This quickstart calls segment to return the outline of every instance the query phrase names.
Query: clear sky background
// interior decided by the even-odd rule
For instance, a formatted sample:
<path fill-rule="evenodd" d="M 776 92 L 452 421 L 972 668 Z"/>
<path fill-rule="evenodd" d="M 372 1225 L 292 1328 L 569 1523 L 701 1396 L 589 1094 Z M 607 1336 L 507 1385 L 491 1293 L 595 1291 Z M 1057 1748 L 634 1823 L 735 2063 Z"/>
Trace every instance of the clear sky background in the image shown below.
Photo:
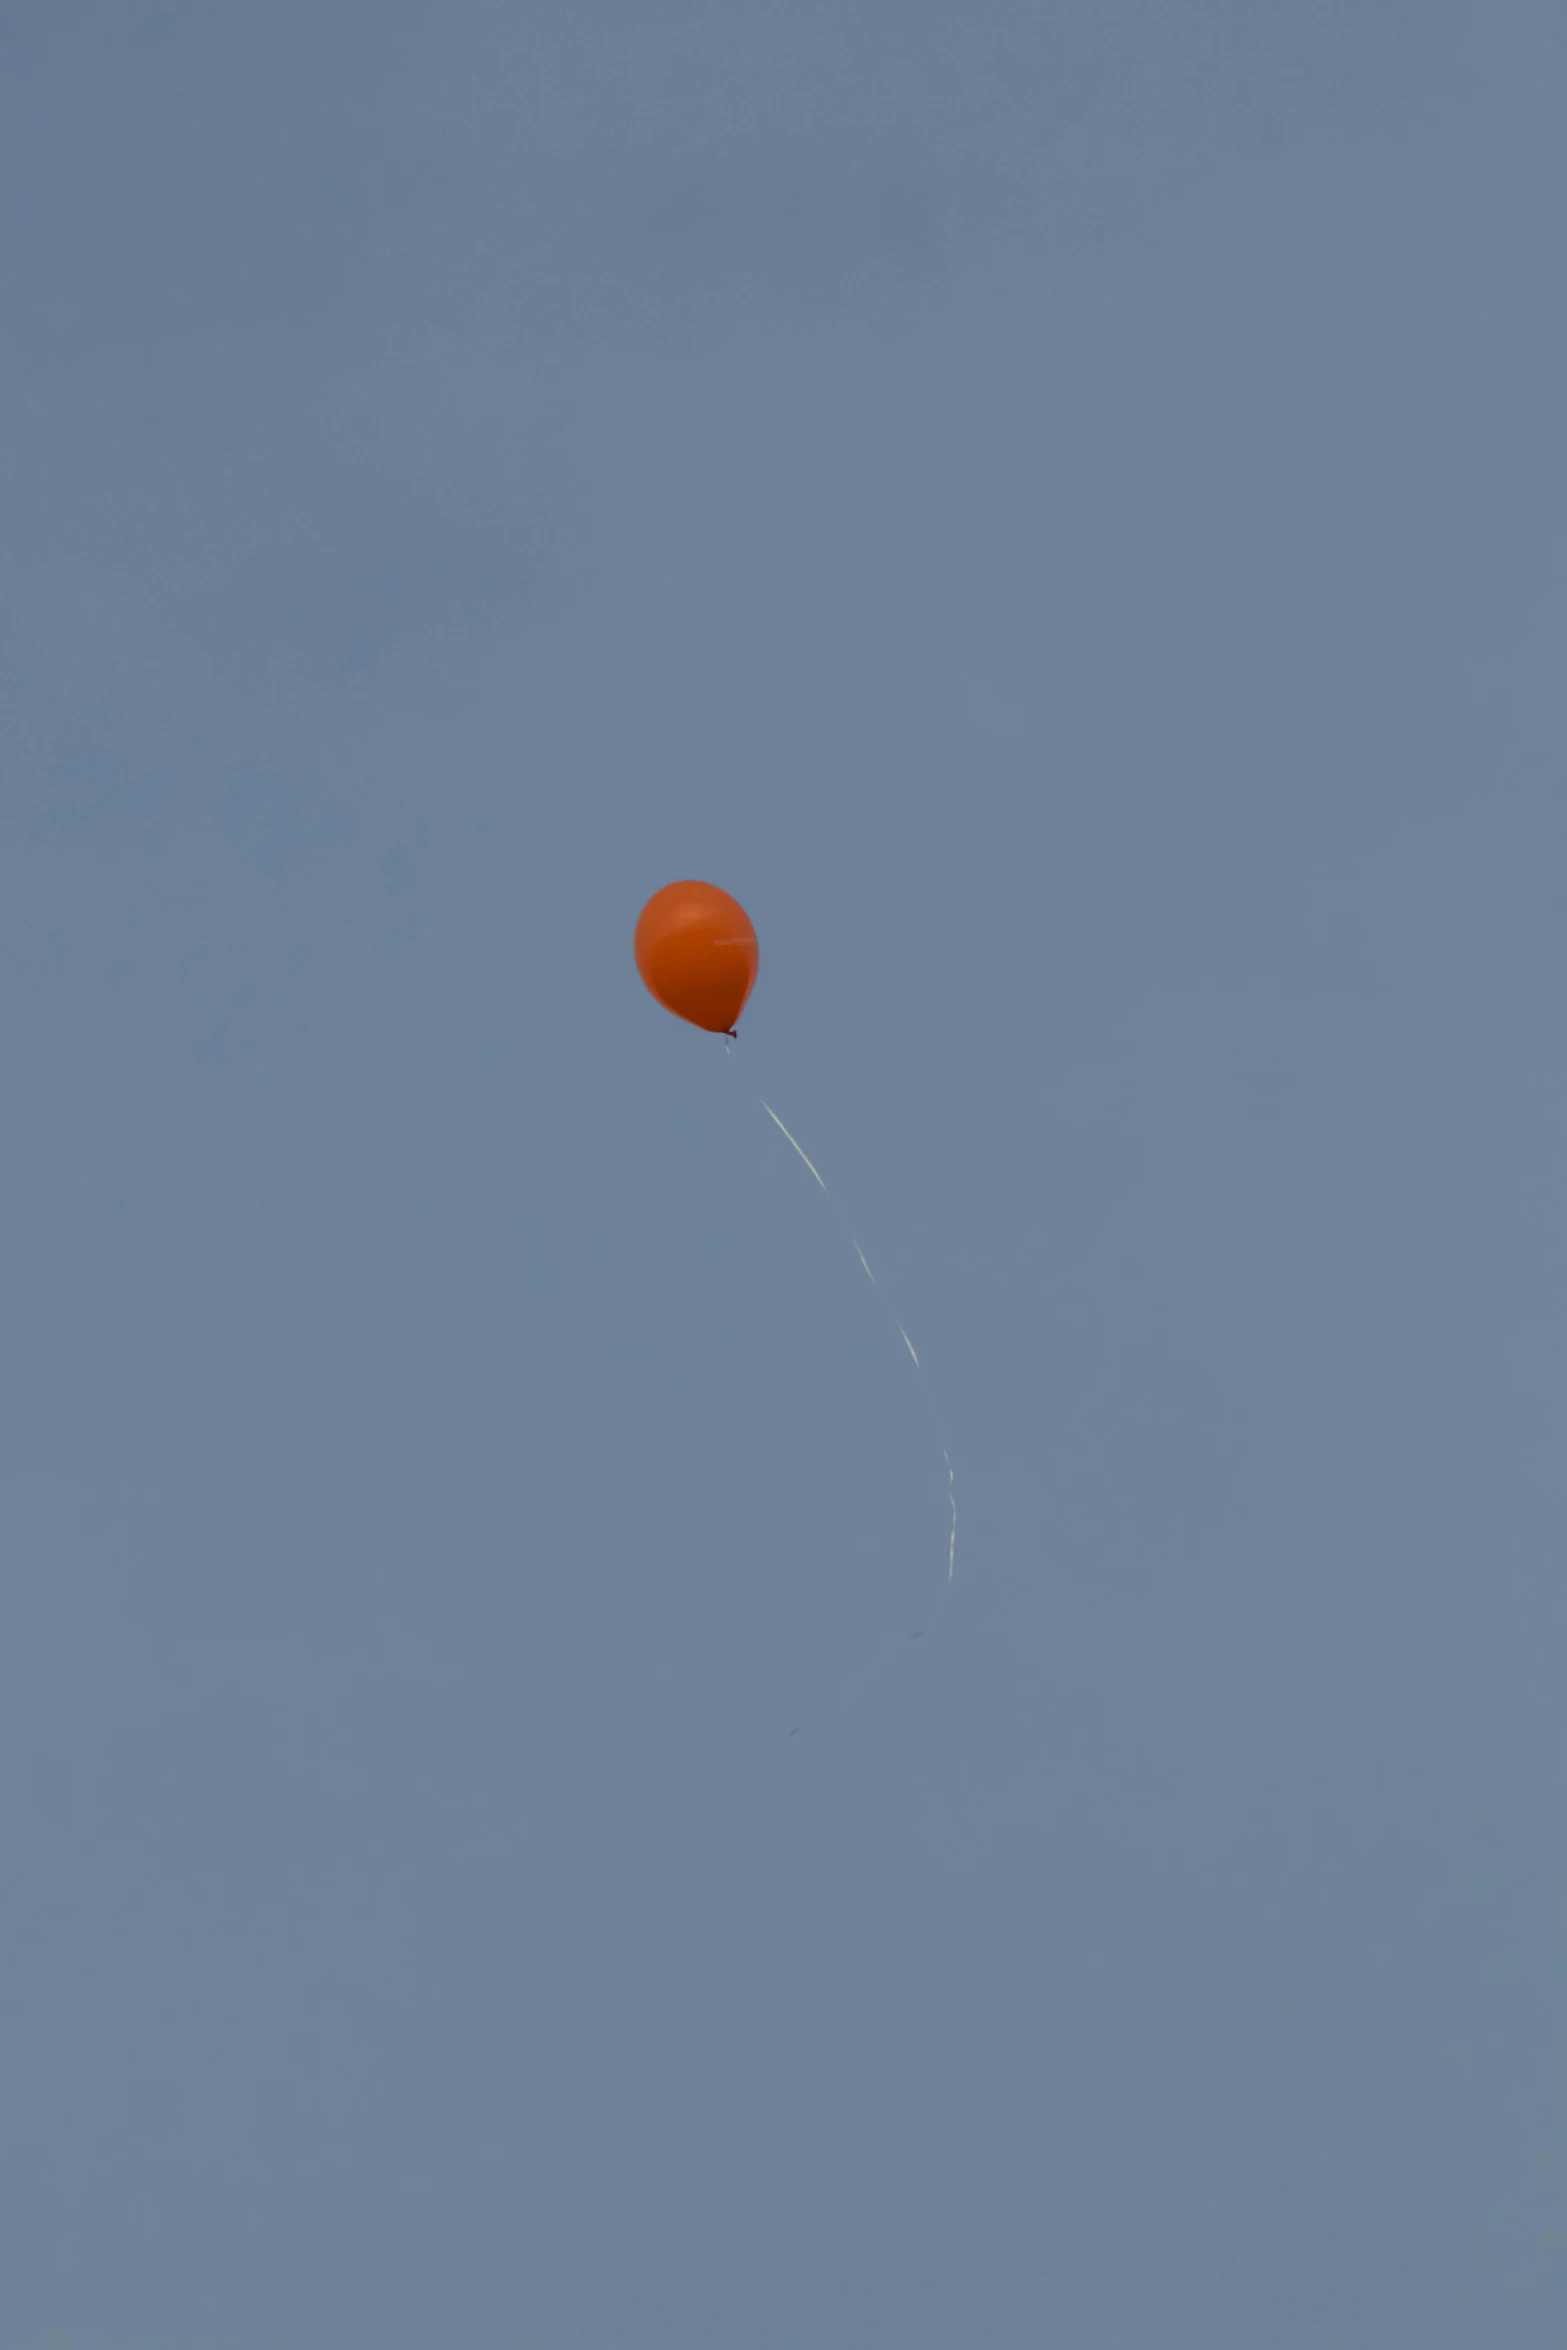
<path fill-rule="evenodd" d="M 265 8 L 8 0 L 0 40 L 0 1023 L 6 1220 L 0 1360 L 0 2350 L 1554 2350 L 1567 2337 L 1565 1816 L 1567 544 L 1567 20 L 1553 0 L 1060 0 L 594 0 L 277 0 Z M 761 978 L 733 1058 L 653 1005 L 630 958 L 643 898 L 693 873 L 739 894 L 761 934 Z M 763 1092 L 821 1166 L 930 1372 L 920 1386 L 829 1208 L 756 1104 Z M 962 1523 L 951 1598 L 935 1405 L 953 1452 Z"/>

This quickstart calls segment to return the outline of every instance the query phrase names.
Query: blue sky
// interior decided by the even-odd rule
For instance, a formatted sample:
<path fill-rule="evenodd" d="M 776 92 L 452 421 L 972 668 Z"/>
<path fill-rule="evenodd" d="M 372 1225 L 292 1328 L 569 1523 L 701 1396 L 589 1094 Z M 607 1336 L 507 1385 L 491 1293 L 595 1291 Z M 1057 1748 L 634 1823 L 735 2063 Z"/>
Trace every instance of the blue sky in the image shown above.
<path fill-rule="evenodd" d="M 14 5 L 0 40 L 0 1035 L 8 1212 L 0 1453 L 0 2350 L 1041 2350 L 1553 2350 L 1563 2337 L 1562 1661 L 1564 628 L 1563 23 L 1544 5 L 844 5 Z M 734 1056 L 660 1013 L 631 963 L 637 908 L 686 874 L 734 890 L 757 922 L 762 973 Z M 820 1166 L 928 1367 L 926 1397 L 830 1210 L 757 1105 L 764 1093 Z M 962 1525 L 952 1592 L 933 1405 L 953 1454 Z"/>

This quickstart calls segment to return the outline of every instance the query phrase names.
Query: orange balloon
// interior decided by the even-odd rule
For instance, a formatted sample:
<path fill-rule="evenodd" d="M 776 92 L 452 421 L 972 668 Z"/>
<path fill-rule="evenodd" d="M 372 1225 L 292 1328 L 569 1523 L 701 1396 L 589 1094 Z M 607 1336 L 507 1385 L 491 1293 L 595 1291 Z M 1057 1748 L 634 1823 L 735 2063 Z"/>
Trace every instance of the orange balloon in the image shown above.
<path fill-rule="evenodd" d="M 634 950 L 638 971 L 652 995 L 671 1013 L 711 1033 L 732 1033 L 754 984 L 760 960 L 756 932 L 742 905 L 725 891 L 702 881 L 679 881 L 660 889 L 642 909 L 635 930 Z"/>

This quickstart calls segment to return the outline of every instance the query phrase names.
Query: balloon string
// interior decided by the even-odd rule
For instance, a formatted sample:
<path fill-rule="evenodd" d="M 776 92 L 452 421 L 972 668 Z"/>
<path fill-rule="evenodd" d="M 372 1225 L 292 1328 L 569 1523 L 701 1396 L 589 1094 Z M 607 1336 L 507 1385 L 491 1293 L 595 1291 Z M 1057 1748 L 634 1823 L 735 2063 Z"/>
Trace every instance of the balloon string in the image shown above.
<path fill-rule="evenodd" d="M 806 1168 L 843 1225 L 861 1267 L 909 1355 L 925 1395 L 946 1472 L 950 1519 L 947 1577 L 940 1596 L 945 1601 L 954 1578 L 957 1535 L 957 1509 L 953 1464 L 925 1371 L 908 1332 L 891 1311 L 864 1252 L 843 1211 L 814 1162 L 765 1097 L 756 1096 L 761 1107 Z M 923 1624 L 903 1635 L 883 1642 L 871 1659 L 836 1690 L 836 1701 L 839 1705 L 884 1664 L 890 1655 L 924 1638 L 927 1626 Z M 787 1733 L 791 1740 L 819 1716 L 832 1699 L 824 1698 Z M 729 1059 L 734 1038 L 725 1036 L 725 1056 Z"/>
<path fill-rule="evenodd" d="M 950 1515 L 948 1570 L 947 1582 L 950 1588 L 954 1574 L 958 1522 L 954 1474 L 950 1454 L 920 1358 L 906 1329 L 881 1299 L 884 1307 L 911 1359 L 931 1410 L 938 1442 L 946 1469 Z M 761 1107 L 805 1165 L 844 1226 L 863 1271 L 880 1299 L 882 1294 L 866 1257 L 841 1208 L 812 1160 L 766 1099 L 758 1095 Z"/>

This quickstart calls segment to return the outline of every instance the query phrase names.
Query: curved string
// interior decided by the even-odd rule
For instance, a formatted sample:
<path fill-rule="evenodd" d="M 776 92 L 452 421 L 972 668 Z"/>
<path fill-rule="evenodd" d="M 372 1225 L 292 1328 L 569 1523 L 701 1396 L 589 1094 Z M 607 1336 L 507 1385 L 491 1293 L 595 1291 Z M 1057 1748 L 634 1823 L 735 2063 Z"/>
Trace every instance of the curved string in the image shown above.
<path fill-rule="evenodd" d="M 892 1311 L 848 1219 L 814 1161 L 768 1101 L 758 1093 L 760 1107 L 809 1172 L 843 1226 L 859 1264 L 909 1356 L 924 1393 L 946 1472 L 950 1523 L 946 1581 L 941 1595 L 944 1599 L 954 1580 L 958 1522 L 953 1463 L 923 1364 L 906 1328 Z M 925 1624 L 882 1647 L 868 1665 L 838 1691 L 839 1702 L 884 1662 L 887 1656 L 925 1637 Z M 823 1708 L 812 1709 L 788 1734 L 793 1739 Z M 725 1039 L 726 1058 L 730 1053 L 732 1040 Z"/>

